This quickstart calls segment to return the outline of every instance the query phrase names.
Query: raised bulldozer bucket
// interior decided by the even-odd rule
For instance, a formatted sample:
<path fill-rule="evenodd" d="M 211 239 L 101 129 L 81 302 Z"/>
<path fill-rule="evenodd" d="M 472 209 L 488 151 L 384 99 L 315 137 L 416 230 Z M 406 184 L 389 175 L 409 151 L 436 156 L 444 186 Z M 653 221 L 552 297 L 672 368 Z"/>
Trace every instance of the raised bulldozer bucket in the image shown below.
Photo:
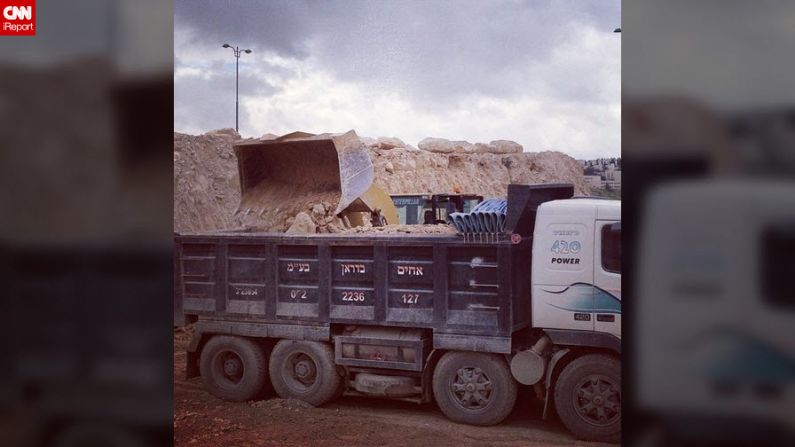
<path fill-rule="evenodd" d="M 253 213 L 264 225 L 309 209 L 315 204 L 324 203 L 330 204 L 334 214 L 338 214 L 369 189 L 374 179 L 373 167 L 368 151 L 353 130 L 340 134 L 328 134 L 314 135 L 297 131 L 272 140 L 247 140 L 235 144 L 234 149 L 238 164 L 241 193 L 240 212 L 247 216 Z"/>

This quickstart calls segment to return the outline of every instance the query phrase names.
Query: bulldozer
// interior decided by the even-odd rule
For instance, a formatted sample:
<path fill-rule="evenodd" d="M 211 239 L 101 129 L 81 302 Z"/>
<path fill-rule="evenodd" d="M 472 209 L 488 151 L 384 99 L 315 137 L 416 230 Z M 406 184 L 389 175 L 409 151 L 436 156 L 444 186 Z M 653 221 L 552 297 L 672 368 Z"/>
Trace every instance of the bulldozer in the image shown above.
<path fill-rule="evenodd" d="M 234 145 L 234 152 L 237 159 L 241 193 L 240 205 L 237 211 L 245 216 L 254 215 L 253 222 L 274 219 L 279 216 L 293 216 L 310 208 L 315 204 L 324 203 L 348 226 L 362 226 L 368 217 L 374 226 L 399 223 L 397 211 L 389 195 L 373 183 L 374 173 L 368 150 L 353 130 L 339 134 L 314 134 L 303 132 L 294 132 L 272 139 L 254 139 L 240 141 Z"/>

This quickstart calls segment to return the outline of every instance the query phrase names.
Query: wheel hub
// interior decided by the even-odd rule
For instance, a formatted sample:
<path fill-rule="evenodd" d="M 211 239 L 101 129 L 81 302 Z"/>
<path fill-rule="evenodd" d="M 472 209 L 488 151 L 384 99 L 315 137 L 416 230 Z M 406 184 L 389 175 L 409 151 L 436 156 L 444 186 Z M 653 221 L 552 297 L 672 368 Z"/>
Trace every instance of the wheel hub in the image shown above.
<path fill-rule="evenodd" d="M 577 411 L 581 418 L 592 425 L 603 426 L 611 424 L 620 417 L 620 394 L 619 389 L 612 379 L 606 376 L 600 375 L 592 375 L 582 380 L 575 389 L 577 390 L 574 396 L 574 404 Z"/>
<path fill-rule="evenodd" d="M 303 379 L 310 377 L 312 373 L 313 367 L 309 362 L 305 361 L 299 361 L 295 366 L 295 373 L 298 378 Z"/>
<path fill-rule="evenodd" d="M 462 406 L 468 409 L 479 409 L 488 405 L 490 401 L 492 385 L 487 375 L 479 368 L 473 368 L 465 367 L 458 370 L 456 375 L 452 380 L 450 384 L 450 390 L 458 403 Z"/>
<path fill-rule="evenodd" d="M 306 392 L 317 380 L 318 372 L 318 366 L 313 358 L 303 352 L 297 352 L 292 354 L 285 360 L 284 367 L 285 378 L 288 380 L 290 386 L 300 393 Z"/>
<path fill-rule="evenodd" d="M 242 364 L 236 359 L 227 359 L 224 363 L 224 370 L 225 374 L 232 376 L 236 375 L 240 372 Z"/>

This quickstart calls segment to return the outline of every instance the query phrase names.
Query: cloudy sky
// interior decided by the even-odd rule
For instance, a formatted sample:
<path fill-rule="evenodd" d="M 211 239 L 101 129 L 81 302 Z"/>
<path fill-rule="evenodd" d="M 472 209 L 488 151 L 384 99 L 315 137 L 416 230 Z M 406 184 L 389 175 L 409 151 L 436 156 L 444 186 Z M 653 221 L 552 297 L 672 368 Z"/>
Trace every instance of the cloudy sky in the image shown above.
<path fill-rule="evenodd" d="M 621 35 L 611 32 L 621 21 L 619 0 L 571 1 L 518 0 L 394 1 L 293 1 L 175 0 L 174 5 L 175 86 L 175 131 L 193 134 L 234 125 L 235 60 L 231 50 L 220 48 L 225 42 L 254 50 L 240 59 L 240 130 L 244 137 L 301 130 L 316 133 L 355 130 L 362 136 L 396 136 L 413 145 L 427 136 L 482 142 L 507 138 L 523 144 L 526 151 L 560 150 L 580 159 L 620 154 Z"/>

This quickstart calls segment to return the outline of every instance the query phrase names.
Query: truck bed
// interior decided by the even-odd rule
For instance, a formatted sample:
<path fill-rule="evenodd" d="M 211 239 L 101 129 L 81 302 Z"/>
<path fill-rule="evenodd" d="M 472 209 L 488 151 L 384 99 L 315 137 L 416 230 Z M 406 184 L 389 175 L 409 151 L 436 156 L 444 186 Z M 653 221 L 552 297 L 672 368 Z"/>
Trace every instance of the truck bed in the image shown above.
<path fill-rule="evenodd" d="M 203 322 L 205 331 L 212 331 L 213 324 L 228 330 L 232 324 L 259 335 L 329 340 L 333 325 L 391 326 L 428 329 L 433 335 L 433 347 L 509 353 L 511 334 L 530 324 L 530 238 L 515 245 L 508 240 L 470 242 L 457 235 L 401 234 L 291 235 L 268 233 L 216 232 L 175 235 L 176 306 L 186 315 L 197 316 Z"/>

